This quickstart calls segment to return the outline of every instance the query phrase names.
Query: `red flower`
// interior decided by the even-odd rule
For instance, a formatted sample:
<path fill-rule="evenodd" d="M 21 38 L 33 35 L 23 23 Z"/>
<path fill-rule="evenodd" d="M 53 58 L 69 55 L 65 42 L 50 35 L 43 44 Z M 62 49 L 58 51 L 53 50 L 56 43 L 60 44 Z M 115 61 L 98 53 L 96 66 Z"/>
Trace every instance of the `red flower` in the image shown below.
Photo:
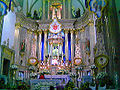
<path fill-rule="evenodd" d="M 44 76 L 45 75 L 41 75 L 39 79 L 45 79 Z"/>

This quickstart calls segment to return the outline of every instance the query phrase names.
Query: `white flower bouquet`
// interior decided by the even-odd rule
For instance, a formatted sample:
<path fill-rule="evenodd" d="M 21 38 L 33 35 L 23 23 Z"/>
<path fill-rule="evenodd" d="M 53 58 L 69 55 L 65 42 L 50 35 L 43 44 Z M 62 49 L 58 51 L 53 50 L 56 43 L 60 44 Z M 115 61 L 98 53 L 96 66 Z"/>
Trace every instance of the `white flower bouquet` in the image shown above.
<path fill-rule="evenodd" d="M 13 70 L 17 70 L 18 68 L 18 66 L 14 64 L 12 65 L 11 66 L 12 71 Z"/>
<path fill-rule="evenodd" d="M 17 77 L 16 80 L 19 81 L 23 80 L 23 78 L 21 77 Z"/>
<path fill-rule="evenodd" d="M 89 68 L 94 69 L 97 67 L 95 65 L 90 65 L 92 66 Z"/>
<path fill-rule="evenodd" d="M 37 75 L 37 73 L 30 73 L 30 77 L 36 77 Z"/>
<path fill-rule="evenodd" d="M 35 66 L 30 66 L 29 69 L 30 71 L 34 71 L 35 70 Z"/>

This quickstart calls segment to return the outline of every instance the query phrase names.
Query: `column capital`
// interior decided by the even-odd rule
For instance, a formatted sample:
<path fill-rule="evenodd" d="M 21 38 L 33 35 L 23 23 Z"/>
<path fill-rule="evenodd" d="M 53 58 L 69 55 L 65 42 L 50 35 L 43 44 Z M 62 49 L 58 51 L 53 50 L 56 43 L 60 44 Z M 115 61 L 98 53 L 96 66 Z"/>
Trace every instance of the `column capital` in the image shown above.
<path fill-rule="evenodd" d="M 69 31 L 70 30 L 65 30 L 63 31 L 67 34 Z"/>
<path fill-rule="evenodd" d="M 16 23 L 15 25 L 15 29 L 17 29 L 21 28 L 21 24 L 20 23 Z"/>
<path fill-rule="evenodd" d="M 37 32 L 35 30 L 34 34 L 37 35 Z"/>
<path fill-rule="evenodd" d="M 72 30 L 70 30 L 70 33 L 74 33 L 74 31 Z"/>
<path fill-rule="evenodd" d="M 75 33 L 76 34 L 78 35 L 78 31 L 80 30 L 76 30 Z"/>
<path fill-rule="evenodd" d="M 27 30 L 28 35 L 29 34 L 31 34 L 33 33 L 29 30 Z"/>
<path fill-rule="evenodd" d="M 40 34 L 42 34 L 42 31 L 37 32 Z"/>
<path fill-rule="evenodd" d="M 94 21 L 93 20 L 89 20 L 89 21 L 88 25 L 93 26 L 94 25 Z"/>
<path fill-rule="evenodd" d="M 45 35 L 47 32 L 48 34 L 48 30 L 44 30 Z"/>
<path fill-rule="evenodd" d="M 80 32 L 84 32 L 85 31 L 85 27 L 83 25 L 82 28 L 81 27 Z"/>

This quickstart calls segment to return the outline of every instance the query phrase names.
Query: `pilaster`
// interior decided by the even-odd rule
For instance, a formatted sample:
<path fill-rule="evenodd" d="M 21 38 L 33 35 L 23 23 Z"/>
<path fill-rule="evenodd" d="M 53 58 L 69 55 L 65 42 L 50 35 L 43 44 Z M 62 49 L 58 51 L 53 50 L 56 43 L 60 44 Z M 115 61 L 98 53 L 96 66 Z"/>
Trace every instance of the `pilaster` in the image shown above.
<path fill-rule="evenodd" d="M 95 34 L 94 21 L 92 20 L 90 20 L 88 26 L 89 24 L 89 28 L 90 32 L 89 30 L 90 36 L 90 63 L 94 63 L 94 52 L 95 40 Z"/>

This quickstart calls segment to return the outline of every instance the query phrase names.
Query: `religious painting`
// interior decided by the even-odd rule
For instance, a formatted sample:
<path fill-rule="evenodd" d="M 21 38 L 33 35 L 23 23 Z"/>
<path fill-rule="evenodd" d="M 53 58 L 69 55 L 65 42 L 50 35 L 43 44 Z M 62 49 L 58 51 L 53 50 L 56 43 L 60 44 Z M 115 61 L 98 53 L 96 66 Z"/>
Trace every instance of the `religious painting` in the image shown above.
<path fill-rule="evenodd" d="M 60 32 L 62 29 L 61 28 L 61 24 L 56 20 L 58 19 L 54 18 L 52 23 L 51 23 L 49 27 L 49 31 L 52 33 L 56 33 L 56 34 Z"/>
<path fill-rule="evenodd" d="M 102 14 L 102 12 L 104 8 L 106 5 L 106 0 L 90 0 L 89 3 L 89 7 L 90 11 L 94 12 L 97 16 L 99 18 L 101 18 Z"/>

